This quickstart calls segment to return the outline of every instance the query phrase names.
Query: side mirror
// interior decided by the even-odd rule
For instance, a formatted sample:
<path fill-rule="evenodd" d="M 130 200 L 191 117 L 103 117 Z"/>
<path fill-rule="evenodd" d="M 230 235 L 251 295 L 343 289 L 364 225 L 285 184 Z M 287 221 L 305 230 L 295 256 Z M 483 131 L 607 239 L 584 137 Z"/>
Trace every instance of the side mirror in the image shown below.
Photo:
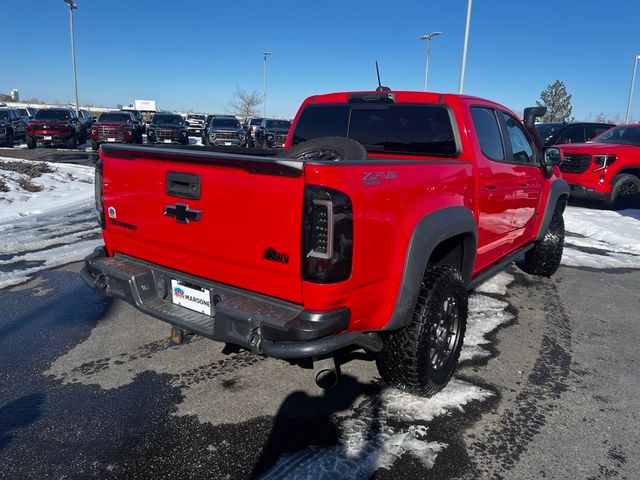
<path fill-rule="evenodd" d="M 549 147 L 544 149 L 543 160 L 544 165 L 548 167 L 552 167 L 560 165 L 561 161 L 561 153 L 560 149 L 553 147 Z"/>

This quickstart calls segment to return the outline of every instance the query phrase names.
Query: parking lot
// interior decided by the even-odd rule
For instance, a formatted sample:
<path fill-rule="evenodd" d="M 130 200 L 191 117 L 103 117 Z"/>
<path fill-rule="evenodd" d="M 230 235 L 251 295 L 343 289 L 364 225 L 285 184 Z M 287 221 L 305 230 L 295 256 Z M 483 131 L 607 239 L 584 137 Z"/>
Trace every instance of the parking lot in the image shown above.
<path fill-rule="evenodd" d="M 470 350 L 450 387 L 430 400 L 383 388 L 371 360 L 345 359 L 342 381 L 337 389 L 324 393 L 313 384 L 313 372 L 241 351 L 224 351 L 223 346 L 195 336 L 179 347 L 170 344 L 168 325 L 145 316 L 123 302 L 107 300 L 84 285 L 77 275 L 79 263 L 46 272 L 25 285 L 0 291 L 2 372 L 0 442 L 1 478 L 216 478 L 340 478 L 348 471 L 356 478 L 549 478 L 636 478 L 639 474 L 640 437 L 637 430 L 638 360 L 634 338 L 638 338 L 638 270 L 564 268 L 550 281 L 524 275 L 513 268 L 475 293 L 471 304 L 478 335 L 488 342 Z"/>

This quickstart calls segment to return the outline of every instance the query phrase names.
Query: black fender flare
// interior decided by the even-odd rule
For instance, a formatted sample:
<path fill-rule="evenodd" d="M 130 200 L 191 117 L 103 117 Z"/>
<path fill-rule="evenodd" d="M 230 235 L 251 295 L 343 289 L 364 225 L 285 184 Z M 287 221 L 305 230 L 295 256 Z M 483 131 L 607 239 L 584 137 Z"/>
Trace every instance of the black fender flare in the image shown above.
<path fill-rule="evenodd" d="M 395 330 L 405 326 L 410 319 L 416 304 L 422 280 L 428 261 L 436 247 L 443 242 L 459 235 L 466 235 L 463 247 L 462 275 L 467 285 L 470 281 L 477 250 L 477 223 L 473 212 L 468 208 L 459 206 L 445 208 L 429 214 L 422 218 L 417 224 L 411 236 L 406 252 L 403 274 L 400 284 L 394 308 L 385 330 Z"/>
<path fill-rule="evenodd" d="M 562 202 L 562 210 L 566 206 L 566 202 L 569 198 L 570 192 L 570 188 L 566 181 L 562 179 L 556 179 L 551 185 L 548 196 L 539 230 L 535 240 L 538 241 L 542 239 L 546 233 L 548 229 L 559 202 L 561 202 L 561 197 L 566 197 L 564 202 Z"/>

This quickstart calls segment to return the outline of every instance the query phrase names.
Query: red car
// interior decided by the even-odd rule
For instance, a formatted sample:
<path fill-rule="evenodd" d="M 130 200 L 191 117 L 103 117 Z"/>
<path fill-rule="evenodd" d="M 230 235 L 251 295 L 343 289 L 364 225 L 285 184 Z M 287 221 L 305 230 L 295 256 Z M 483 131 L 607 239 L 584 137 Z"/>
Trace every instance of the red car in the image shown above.
<path fill-rule="evenodd" d="M 96 171 L 96 204 L 105 244 L 87 259 L 81 277 L 93 288 L 109 296 L 125 300 L 144 312 L 179 328 L 276 358 L 319 360 L 337 350 L 362 348 L 375 354 L 379 372 L 386 382 L 429 396 L 444 387 L 455 370 L 466 328 L 468 291 L 517 258 L 523 271 L 538 275 L 551 276 L 559 266 L 564 241 L 563 211 L 570 191 L 558 172 L 559 150 L 551 148 L 543 152 L 533 124 L 541 109 L 528 109 L 525 125 L 507 108 L 485 99 L 459 95 L 384 90 L 311 96 L 303 103 L 292 125 L 284 151 L 275 156 L 240 155 L 212 147 L 161 148 L 104 144 Z"/>
<path fill-rule="evenodd" d="M 558 146 L 562 153 L 562 160 L 560 166 L 563 177 L 570 185 L 572 196 L 603 201 L 610 207 L 615 209 L 632 208 L 640 208 L 640 123 L 631 125 L 620 125 L 610 129 L 586 143 L 580 144 L 569 144 Z"/>
<path fill-rule="evenodd" d="M 91 128 L 91 144 L 93 150 L 98 150 L 102 143 L 133 143 L 142 144 L 144 127 L 140 124 L 131 112 L 118 111 L 116 112 L 105 112 L 101 114 L 97 121 Z"/>

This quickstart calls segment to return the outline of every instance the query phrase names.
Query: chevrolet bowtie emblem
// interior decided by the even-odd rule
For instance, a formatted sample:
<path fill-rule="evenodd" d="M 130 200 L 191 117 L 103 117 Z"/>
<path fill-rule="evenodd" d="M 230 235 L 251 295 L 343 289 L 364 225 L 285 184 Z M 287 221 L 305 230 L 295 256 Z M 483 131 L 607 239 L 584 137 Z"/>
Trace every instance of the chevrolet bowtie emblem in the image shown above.
<path fill-rule="evenodd" d="M 178 222 L 187 224 L 191 221 L 199 221 L 202 212 L 198 210 L 194 210 L 190 209 L 187 204 L 178 203 L 174 205 L 166 205 L 164 211 L 164 215 L 169 216 L 175 217 L 176 221 Z"/>

